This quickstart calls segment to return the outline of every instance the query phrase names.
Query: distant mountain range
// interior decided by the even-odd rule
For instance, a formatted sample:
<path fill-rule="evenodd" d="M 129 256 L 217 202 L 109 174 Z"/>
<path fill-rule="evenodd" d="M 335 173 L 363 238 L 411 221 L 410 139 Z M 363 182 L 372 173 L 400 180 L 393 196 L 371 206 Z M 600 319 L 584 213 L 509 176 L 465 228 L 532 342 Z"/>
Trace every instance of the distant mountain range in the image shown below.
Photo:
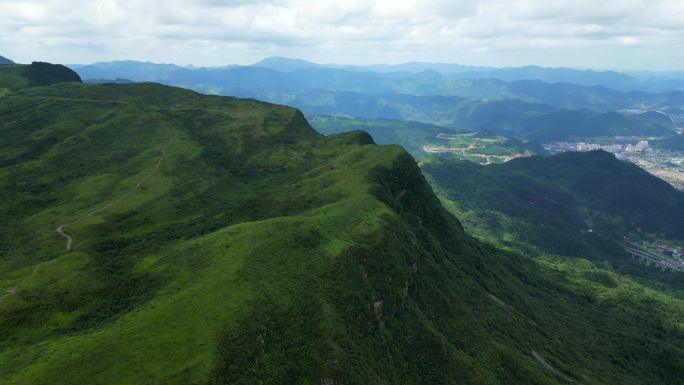
<path fill-rule="evenodd" d="M 389 119 L 424 122 L 462 130 L 491 131 L 498 134 L 523 138 L 539 142 L 600 137 L 627 136 L 666 136 L 674 134 L 674 124 L 668 116 L 657 112 L 636 113 L 559 109 L 543 104 L 526 102 L 516 99 L 509 99 L 490 101 L 470 100 L 452 96 L 421 96 L 397 94 L 366 94 L 320 90 L 307 90 L 291 95 L 281 95 L 267 94 L 262 98 L 272 102 L 294 106 L 309 114 L 343 115 L 374 119 Z"/>
<path fill-rule="evenodd" d="M 13 61 L 2 56 L 0 56 L 0 65 L 13 64 L 15 63 Z"/>
<path fill-rule="evenodd" d="M 355 65 L 321 64 L 303 60 L 280 57 L 270 57 L 262 60 L 252 65 L 286 72 L 300 69 L 321 68 L 330 68 L 357 71 L 367 71 L 385 74 L 420 73 L 427 74 L 438 74 L 449 78 L 470 79 L 497 79 L 509 82 L 521 80 L 536 80 L 552 83 L 568 83 L 587 86 L 602 86 L 618 90 L 629 91 L 637 90 L 655 92 L 661 92 L 675 90 L 684 90 L 684 71 L 626 71 L 622 72 L 607 70 L 601 71 L 560 67 L 554 68 L 537 66 L 503 67 L 472 66 L 449 63 L 414 62 L 390 65 L 386 64 L 370 65 Z"/>
<path fill-rule="evenodd" d="M 396 94 L 457 96 L 470 99 L 496 99 L 515 98 L 531 102 L 544 103 L 559 108 L 574 109 L 583 108 L 604 111 L 629 108 L 664 108 L 670 106 L 684 106 L 684 92 L 655 93 L 643 92 L 625 92 L 612 89 L 604 85 L 585 86 L 580 83 L 549 83 L 553 79 L 535 80 L 534 76 L 515 80 L 509 77 L 506 81 L 494 77 L 486 78 L 448 77 L 434 70 L 415 72 L 408 71 L 394 72 L 375 72 L 372 67 L 326 66 L 306 62 L 281 59 L 272 59 L 249 66 L 236 66 L 201 68 L 190 68 L 167 64 L 158 64 L 146 62 L 123 61 L 71 66 L 85 79 L 129 79 L 135 81 L 154 81 L 181 86 L 203 92 L 227 95 L 258 96 L 269 93 L 289 94 L 303 90 L 322 89 L 334 91 L 380 94 Z"/>
<path fill-rule="evenodd" d="M 327 64 L 320 64 L 305 60 L 282 57 L 269 57 L 251 65 L 253 66 L 263 67 L 285 72 L 302 69 L 319 68 L 327 68 L 366 72 L 374 72 L 383 74 L 420 73 L 434 73 L 447 76 L 477 71 L 493 70 L 496 68 L 454 64 L 438 63 L 413 62 L 398 64 L 355 65 Z"/>
<path fill-rule="evenodd" d="M 193 89 L 204 93 L 248 97 L 296 107 L 311 115 L 340 115 L 374 119 L 393 119 L 435 124 L 457 129 L 486 130 L 509 136 L 513 135 L 538 141 L 618 135 L 666 136 L 673 133 L 673 124 L 666 116 L 653 112 L 642 114 L 614 112 L 618 110 L 646 111 L 650 110 L 679 111 L 684 107 L 684 92 L 650 93 L 641 91 L 623 92 L 604 87 L 562 83 L 548 83 L 538 80 L 521 80 L 509 82 L 496 79 L 475 79 L 451 78 L 433 69 L 422 70 L 418 64 L 400 65 L 401 71 L 389 71 L 393 66 L 382 67 L 322 65 L 299 60 L 270 58 L 251 66 L 234 66 L 207 68 L 190 68 L 167 64 L 159 64 L 128 61 L 100 63 L 84 66 L 71 66 L 87 81 L 103 82 L 107 79 L 129 79 L 133 81 L 153 81 Z M 564 70 L 560 72 L 577 75 L 586 71 Z M 519 72 L 522 76 L 533 76 L 529 70 Z M 594 76 L 598 72 L 586 72 Z"/>
<path fill-rule="evenodd" d="M 303 60 L 278 57 L 271 57 L 262 60 L 252 65 L 287 72 L 296 70 L 316 68 L 329 68 L 382 73 L 426 73 L 433 72 L 448 77 L 457 77 L 463 79 L 498 79 L 506 81 L 527 80 L 531 79 L 554 83 L 560 82 L 591 86 L 596 85 L 601 85 L 611 88 L 626 90 L 640 89 L 649 86 L 640 83 L 637 78 L 613 71 L 604 71 L 582 70 L 567 68 L 548 68 L 539 66 L 507 67 L 502 68 L 474 66 L 444 63 L 425 63 L 417 62 L 392 65 L 353 65 L 319 64 Z"/>

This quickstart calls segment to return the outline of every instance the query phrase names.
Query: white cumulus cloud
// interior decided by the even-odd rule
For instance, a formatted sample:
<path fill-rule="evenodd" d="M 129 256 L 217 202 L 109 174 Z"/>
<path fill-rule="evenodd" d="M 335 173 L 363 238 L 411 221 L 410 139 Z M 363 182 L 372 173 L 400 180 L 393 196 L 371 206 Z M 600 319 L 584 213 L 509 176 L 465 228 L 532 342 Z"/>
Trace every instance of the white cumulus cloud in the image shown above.
<path fill-rule="evenodd" d="M 440 61 L 504 66 L 530 64 L 561 66 L 635 68 L 681 68 L 684 61 L 684 0 L 619 0 L 598 2 L 594 0 L 278 0 L 91 0 L 0 0 L 0 54 L 19 61 L 44 60 L 67 63 L 86 63 L 99 60 L 128 59 L 201 65 L 223 65 L 233 63 L 249 63 L 271 55 L 298 57 L 321 62 L 370 63 L 413 61 Z"/>

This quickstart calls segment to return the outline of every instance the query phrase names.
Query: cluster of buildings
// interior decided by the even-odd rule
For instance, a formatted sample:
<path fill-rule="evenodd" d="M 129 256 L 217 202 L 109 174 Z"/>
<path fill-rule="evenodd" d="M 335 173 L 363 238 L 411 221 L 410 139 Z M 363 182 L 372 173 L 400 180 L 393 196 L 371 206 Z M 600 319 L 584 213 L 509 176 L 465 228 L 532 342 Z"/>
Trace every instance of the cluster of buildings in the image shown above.
<path fill-rule="evenodd" d="M 554 142 L 545 144 L 544 147 L 549 151 L 553 153 L 571 151 L 584 152 L 598 150 L 602 150 L 613 153 L 618 153 L 625 152 L 634 153 L 643 152 L 649 148 L 649 142 L 643 140 L 634 145 L 630 144 L 603 144 L 579 142 Z"/>
<path fill-rule="evenodd" d="M 447 146 L 425 146 L 424 145 L 423 150 L 428 153 L 457 153 L 461 151 L 463 150 L 460 148 L 451 147 Z"/>
<path fill-rule="evenodd" d="M 637 165 L 669 183 L 674 187 L 680 190 L 684 191 L 684 153 L 660 149 L 649 146 L 649 142 L 645 140 L 641 140 L 634 144 L 626 144 L 616 143 L 604 144 L 580 142 L 554 142 L 543 145 L 550 153 L 556 153 L 570 151 L 583 152 L 597 150 L 603 150 L 615 154 L 618 159 L 628 161 Z"/>
<path fill-rule="evenodd" d="M 631 242 L 628 237 L 624 237 L 624 243 L 622 244 L 625 250 L 635 258 L 644 263 L 648 266 L 653 265 L 663 270 L 684 271 L 684 262 L 682 259 L 682 248 L 678 246 L 673 246 L 661 243 L 643 243 L 640 245 Z"/>
<path fill-rule="evenodd" d="M 655 247 L 660 253 L 664 254 L 669 255 L 679 260 L 683 259 L 682 258 L 682 249 L 679 247 L 673 247 L 666 245 L 659 244 Z"/>
<path fill-rule="evenodd" d="M 625 152 L 641 152 L 645 151 L 648 147 L 648 141 L 640 141 L 635 145 L 627 144 L 624 149 Z"/>

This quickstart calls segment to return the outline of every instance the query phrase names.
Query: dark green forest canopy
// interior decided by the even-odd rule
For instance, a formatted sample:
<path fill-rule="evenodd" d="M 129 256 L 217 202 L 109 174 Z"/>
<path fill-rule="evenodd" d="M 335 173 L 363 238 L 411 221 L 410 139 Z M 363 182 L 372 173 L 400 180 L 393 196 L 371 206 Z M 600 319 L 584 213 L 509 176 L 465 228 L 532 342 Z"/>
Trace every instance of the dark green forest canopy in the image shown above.
<path fill-rule="evenodd" d="M 458 212 L 470 228 L 482 231 L 484 236 L 510 246 L 519 243 L 556 254 L 587 258 L 599 261 L 609 260 L 619 265 L 628 264 L 632 274 L 641 275 L 646 274 L 645 268 L 635 268 L 628 255 L 619 244 L 626 237 L 636 240 L 666 239 L 681 243 L 684 238 L 684 193 L 633 164 L 618 160 L 611 154 L 600 150 L 585 153 L 569 152 L 547 157 L 519 158 L 501 165 L 481 166 L 465 162 L 436 160 L 425 161 L 422 167 L 447 200 L 455 204 Z"/>
<path fill-rule="evenodd" d="M 14 90 L 26 87 L 41 86 L 65 82 L 82 82 L 77 73 L 64 66 L 41 62 L 35 62 L 29 65 L 22 65 L 9 63 L 0 67 L 0 89 L 2 88 Z"/>

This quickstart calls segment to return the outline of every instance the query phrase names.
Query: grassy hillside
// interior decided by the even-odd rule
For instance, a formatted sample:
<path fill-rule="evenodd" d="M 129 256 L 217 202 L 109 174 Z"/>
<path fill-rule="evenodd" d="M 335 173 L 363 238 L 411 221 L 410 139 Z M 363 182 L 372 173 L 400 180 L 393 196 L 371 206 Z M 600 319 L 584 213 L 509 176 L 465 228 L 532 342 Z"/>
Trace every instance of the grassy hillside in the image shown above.
<path fill-rule="evenodd" d="M 39 62 L 35 62 L 29 65 L 5 65 L 0 68 L 0 89 L 5 89 L 14 90 L 26 87 L 41 86 L 64 82 L 81 82 L 80 77 L 73 71 L 65 66 Z"/>
<path fill-rule="evenodd" d="M 537 261 L 491 248 L 465 235 L 458 221 L 443 209 L 411 157 L 399 146 L 376 146 L 365 132 L 325 136 L 316 133 L 297 110 L 249 100 L 207 96 L 154 84 L 102 85 L 68 83 L 18 90 L 0 98 L 0 211 L 0 286 L 7 289 L 0 299 L 0 384 L 527 384 L 680 384 L 684 374 L 684 306 L 674 296 L 584 263 L 548 259 Z"/>

